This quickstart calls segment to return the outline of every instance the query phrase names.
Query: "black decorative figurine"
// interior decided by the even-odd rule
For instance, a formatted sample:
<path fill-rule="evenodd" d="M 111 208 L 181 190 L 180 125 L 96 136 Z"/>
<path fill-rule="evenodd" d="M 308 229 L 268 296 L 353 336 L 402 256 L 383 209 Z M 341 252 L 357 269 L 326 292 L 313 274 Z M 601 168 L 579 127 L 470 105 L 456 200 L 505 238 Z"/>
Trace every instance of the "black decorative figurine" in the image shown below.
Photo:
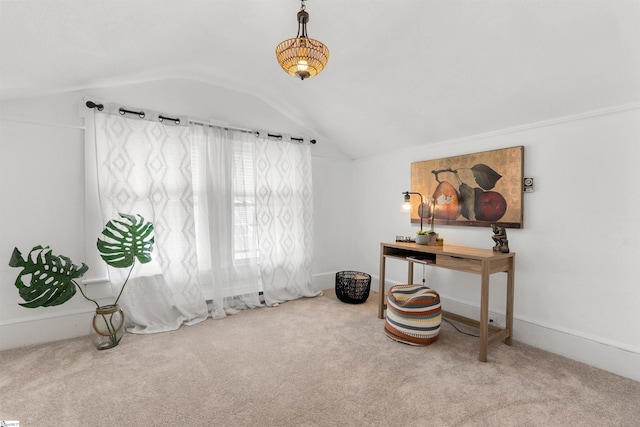
<path fill-rule="evenodd" d="M 491 226 L 493 230 L 494 234 L 492 238 L 496 245 L 493 247 L 493 251 L 498 252 L 505 253 L 509 253 L 508 241 L 506 231 L 504 226 L 493 224 Z"/>

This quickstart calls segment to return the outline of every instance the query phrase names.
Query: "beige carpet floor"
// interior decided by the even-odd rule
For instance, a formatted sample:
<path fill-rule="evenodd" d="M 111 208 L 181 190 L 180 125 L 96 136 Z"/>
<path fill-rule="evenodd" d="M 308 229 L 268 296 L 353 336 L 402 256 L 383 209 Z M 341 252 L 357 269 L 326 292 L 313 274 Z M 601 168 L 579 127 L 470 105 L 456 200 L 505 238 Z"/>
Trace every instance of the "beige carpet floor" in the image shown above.
<path fill-rule="evenodd" d="M 0 352 L 0 420 L 19 420 L 21 427 L 62 426 L 480 426 L 640 426 L 640 383 L 518 343 L 510 347 L 500 343 L 490 348 L 488 364 L 477 361 L 477 339 L 457 332 L 452 326 L 444 322 L 439 341 L 428 347 L 413 347 L 393 342 L 382 333 L 384 321 L 376 318 L 376 293 L 363 305 L 342 304 L 330 291 L 323 296 L 289 302 L 273 308 L 248 310 L 222 320 L 211 320 L 173 332 L 150 335 L 126 334 L 118 347 L 97 352 L 86 337 Z M 473 329 L 460 324 L 460 328 L 473 333 Z"/>

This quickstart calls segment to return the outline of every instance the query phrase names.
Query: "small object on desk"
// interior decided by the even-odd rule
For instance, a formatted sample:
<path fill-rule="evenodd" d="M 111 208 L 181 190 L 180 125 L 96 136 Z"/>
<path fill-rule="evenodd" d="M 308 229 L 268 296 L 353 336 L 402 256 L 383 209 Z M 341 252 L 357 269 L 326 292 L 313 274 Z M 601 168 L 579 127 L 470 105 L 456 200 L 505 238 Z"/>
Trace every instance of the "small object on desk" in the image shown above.
<path fill-rule="evenodd" d="M 440 237 L 439 236 L 436 240 L 436 246 L 444 246 L 444 239 Z"/>
<path fill-rule="evenodd" d="M 415 243 L 418 244 L 422 245 L 426 245 L 428 244 L 429 236 L 428 234 L 423 234 L 417 233 L 415 239 Z"/>
<path fill-rule="evenodd" d="M 438 233 L 432 232 L 427 233 L 427 237 L 428 235 L 427 245 L 432 246 L 436 246 L 437 244 Z"/>
<path fill-rule="evenodd" d="M 508 241 L 506 231 L 504 226 L 493 224 L 491 226 L 493 230 L 494 234 L 492 238 L 495 243 L 493 250 L 495 252 L 505 253 L 509 253 Z"/>

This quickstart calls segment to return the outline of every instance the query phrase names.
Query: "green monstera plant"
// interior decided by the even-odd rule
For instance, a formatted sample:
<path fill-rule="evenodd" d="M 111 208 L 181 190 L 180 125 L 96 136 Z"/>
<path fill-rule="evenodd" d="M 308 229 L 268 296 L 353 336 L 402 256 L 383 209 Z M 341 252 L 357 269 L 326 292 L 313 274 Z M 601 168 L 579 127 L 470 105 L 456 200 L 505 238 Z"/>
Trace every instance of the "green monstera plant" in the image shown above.
<path fill-rule="evenodd" d="M 128 281 L 137 259 L 142 264 L 152 261 L 151 254 L 153 250 L 154 239 L 153 234 L 154 227 L 152 223 L 146 222 L 142 216 L 135 216 L 124 214 L 118 214 L 127 221 L 119 220 L 112 220 L 107 223 L 105 229 L 101 232 L 105 239 L 98 239 L 97 245 L 101 258 L 110 266 L 117 268 L 126 268 L 130 267 L 128 274 L 118 296 L 115 301 L 116 306 Z"/>
<path fill-rule="evenodd" d="M 78 288 L 84 297 L 98 305 L 95 301 L 87 297 L 75 280 L 83 276 L 88 269 L 87 265 L 83 263 L 80 267 L 76 265 L 67 257 L 60 255 L 54 255 L 49 247 L 35 246 L 25 260 L 18 248 L 14 249 L 8 265 L 12 267 L 22 267 L 23 269 L 16 279 L 15 285 L 18 289 L 20 297 L 27 302 L 19 304 L 27 308 L 46 307 L 60 305 L 72 298 Z M 31 276 L 28 286 L 22 279 L 26 276 Z"/>
<path fill-rule="evenodd" d="M 82 277 L 88 269 L 87 265 L 83 263 L 79 266 L 73 263 L 70 258 L 62 255 L 54 255 L 48 246 L 35 246 L 26 258 L 15 247 L 9 262 L 9 266 L 23 268 L 15 281 L 20 297 L 26 302 L 19 305 L 29 308 L 56 306 L 66 302 L 76 294 L 76 289 L 80 291 L 84 298 L 100 307 L 96 301 L 86 296 L 81 287 L 76 280 Z M 117 268 L 130 268 L 121 290 L 114 303 L 116 306 L 129 279 L 137 260 L 141 263 L 149 263 L 154 242 L 153 232 L 154 228 L 153 223 L 145 221 L 141 215 L 130 215 L 120 213 L 121 220 L 115 219 L 108 222 L 102 233 L 104 239 L 98 239 L 97 245 L 101 258 L 110 266 Z M 22 280 L 28 277 L 28 282 Z"/>

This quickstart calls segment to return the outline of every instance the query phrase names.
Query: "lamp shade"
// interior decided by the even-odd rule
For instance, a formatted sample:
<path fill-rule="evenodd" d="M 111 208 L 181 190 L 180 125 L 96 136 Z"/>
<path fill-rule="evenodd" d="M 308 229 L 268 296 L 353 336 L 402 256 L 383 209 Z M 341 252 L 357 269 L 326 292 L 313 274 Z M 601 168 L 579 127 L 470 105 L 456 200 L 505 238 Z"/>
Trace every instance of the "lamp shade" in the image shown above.
<path fill-rule="evenodd" d="M 328 61 L 330 55 L 329 50 L 322 42 L 308 37 L 306 27 L 309 20 L 309 14 L 305 10 L 304 0 L 302 0 L 301 9 L 297 14 L 298 32 L 295 38 L 285 40 L 276 46 L 276 55 L 278 62 L 284 71 L 294 77 L 298 77 L 302 80 L 313 77 L 321 72 L 325 67 Z"/>
<path fill-rule="evenodd" d="M 402 205 L 401 206 L 401 212 L 403 212 L 407 213 L 411 211 L 411 207 L 410 196 L 408 192 L 405 192 L 404 195 L 404 200 Z"/>
<path fill-rule="evenodd" d="M 400 210 L 404 212 L 408 212 L 411 210 L 410 197 L 412 194 L 420 196 L 420 203 L 418 211 L 418 214 L 420 218 L 420 233 L 423 229 L 423 217 L 422 210 L 424 207 L 424 200 L 422 194 L 417 192 L 411 192 L 407 191 L 402 193 L 404 197 L 404 202 Z"/>
<path fill-rule="evenodd" d="M 287 39 L 276 46 L 276 57 L 283 70 L 292 76 L 301 78 L 302 80 L 313 77 L 321 72 L 327 64 L 330 54 L 329 50 L 322 42 L 306 37 L 297 37 L 295 38 Z"/>

